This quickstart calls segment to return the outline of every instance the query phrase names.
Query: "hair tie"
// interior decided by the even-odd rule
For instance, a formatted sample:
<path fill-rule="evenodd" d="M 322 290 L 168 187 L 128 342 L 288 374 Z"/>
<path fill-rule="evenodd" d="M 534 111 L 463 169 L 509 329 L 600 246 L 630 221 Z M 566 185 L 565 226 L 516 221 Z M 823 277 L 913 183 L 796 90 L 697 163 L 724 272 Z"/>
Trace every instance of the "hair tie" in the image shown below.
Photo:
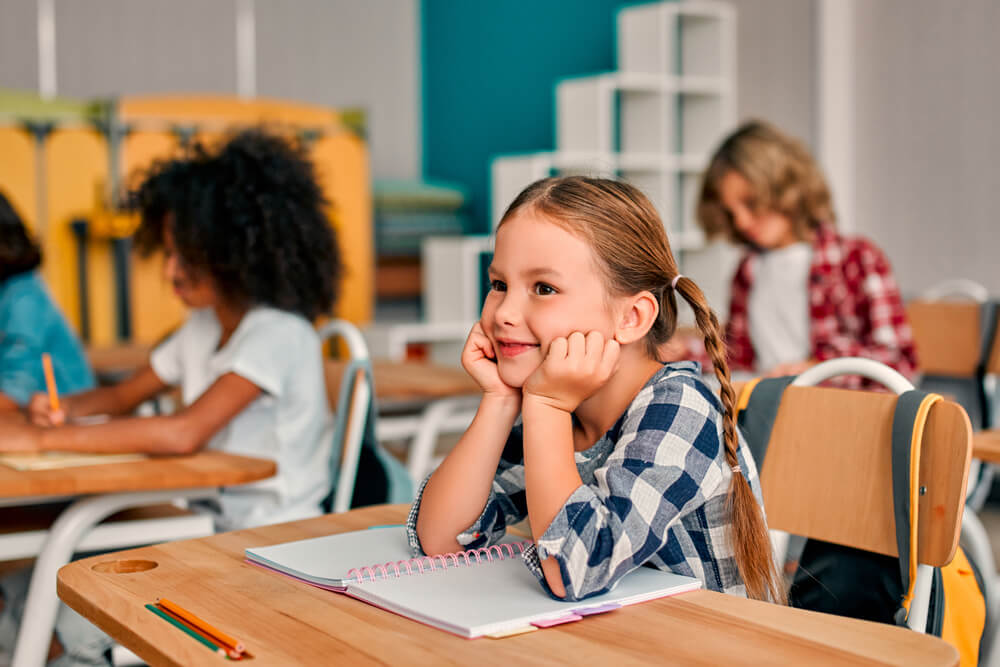
<path fill-rule="evenodd" d="M 741 470 L 739 466 L 737 465 L 735 465 L 731 467 L 731 471 L 734 473 L 741 473 Z"/>
<path fill-rule="evenodd" d="M 685 277 L 683 275 L 678 273 L 672 280 L 671 283 L 671 288 L 675 290 L 676 290 L 677 282 L 683 277 Z"/>

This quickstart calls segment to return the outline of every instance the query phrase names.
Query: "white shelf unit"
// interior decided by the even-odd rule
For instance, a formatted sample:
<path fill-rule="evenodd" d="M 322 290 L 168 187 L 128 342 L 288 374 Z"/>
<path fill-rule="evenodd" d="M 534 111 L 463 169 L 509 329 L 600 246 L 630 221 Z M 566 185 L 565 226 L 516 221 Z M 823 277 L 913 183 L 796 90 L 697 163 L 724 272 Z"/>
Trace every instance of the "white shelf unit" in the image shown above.
<path fill-rule="evenodd" d="M 695 223 L 695 209 L 701 173 L 712 150 L 735 123 L 735 10 L 729 3 L 703 0 L 686 2 L 663 2 L 622 8 L 617 15 L 617 71 L 570 78 L 558 82 L 555 89 L 556 151 L 497 157 L 492 161 L 491 214 L 494 228 L 512 199 L 529 183 L 550 175 L 582 174 L 620 178 L 641 188 L 658 208 L 683 271 L 687 252 L 706 248 L 704 236 Z"/>

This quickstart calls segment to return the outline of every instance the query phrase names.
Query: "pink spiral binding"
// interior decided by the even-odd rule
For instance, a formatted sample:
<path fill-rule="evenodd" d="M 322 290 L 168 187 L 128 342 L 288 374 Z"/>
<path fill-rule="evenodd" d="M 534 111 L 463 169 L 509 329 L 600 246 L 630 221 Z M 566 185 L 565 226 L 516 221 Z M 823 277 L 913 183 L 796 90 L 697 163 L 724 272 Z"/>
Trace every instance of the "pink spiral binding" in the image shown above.
<path fill-rule="evenodd" d="M 378 579 L 399 578 L 404 575 L 403 568 L 406 575 L 414 574 L 414 568 L 417 574 L 422 574 L 425 570 L 425 563 L 430 571 L 452 567 L 457 567 L 462 564 L 459 558 L 464 558 L 464 565 L 469 566 L 483 562 L 484 555 L 487 562 L 493 562 L 494 558 L 501 560 L 515 557 L 515 548 L 518 555 L 522 554 L 530 542 L 518 542 L 492 545 L 478 549 L 447 553 L 434 556 L 425 556 L 349 569 L 346 580 L 357 583 L 364 583 L 366 576 L 370 582 Z"/>

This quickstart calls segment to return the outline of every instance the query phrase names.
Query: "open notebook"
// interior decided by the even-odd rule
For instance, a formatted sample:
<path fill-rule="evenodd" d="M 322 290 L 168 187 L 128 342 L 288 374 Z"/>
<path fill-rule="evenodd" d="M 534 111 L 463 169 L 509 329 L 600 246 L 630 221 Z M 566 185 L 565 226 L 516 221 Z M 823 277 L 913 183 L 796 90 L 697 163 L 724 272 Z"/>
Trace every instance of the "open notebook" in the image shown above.
<path fill-rule="evenodd" d="M 139 460 L 146 458 L 144 454 L 135 453 L 115 454 L 105 454 L 62 452 L 26 453 L 12 453 L 0 454 L 0 464 L 22 471 L 44 470 L 116 463 Z"/>
<path fill-rule="evenodd" d="M 580 602 L 563 602 L 550 598 L 519 557 L 526 543 L 510 542 L 477 551 L 412 559 L 403 526 L 389 526 L 245 550 L 246 560 L 327 590 L 341 592 L 401 615 L 465 637 L 496 636 L 579 619 L 583 616 L 699 588 L 701 581 L 643 566 L 624 577 L 612 591 Z"/>

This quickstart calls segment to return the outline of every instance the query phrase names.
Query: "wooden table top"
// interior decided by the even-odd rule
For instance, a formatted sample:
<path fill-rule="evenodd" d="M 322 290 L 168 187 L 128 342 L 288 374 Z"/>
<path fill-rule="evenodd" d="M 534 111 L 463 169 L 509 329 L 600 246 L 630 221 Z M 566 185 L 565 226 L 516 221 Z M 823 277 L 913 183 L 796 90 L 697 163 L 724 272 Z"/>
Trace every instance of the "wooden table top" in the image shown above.
<path fill-rule="evenodd" d="M 277 465 L 271 460 L 241 456 L 212 451 L 203 451 L 192 455 L 153 457 L 137 461 L 34 471 L 19 471 L 0 464 L 0 498 L 36 496 L 60 496 L 118 492 L 227 486 L 247 483 L 274 476 Z"/>
<path fill-rule="evenodd" d="M 454 396 L 481 394 L 480 386 L 461 368 L 415 361 L 396 361 L 377 359 L 372 361 L 376 399 L 381 403 L 421 402 Z M 327 360 L 326 365 L 328 387 L 339 385 L 340 375 L 346 366 L 345 362 Z"/>
<path fill-rule="evenodd" d="M 101 555 L 63 566 L 58 575 L 58 595 L 68 604 L 153 665 L 218 665 L 219 657 L 143 608 L 158 597 L 167 597 L 242 641 L 258 665 L 358 663 L 411 664 L 547 664 L 585 661 L 596 664 L 760 664 L 822 664 L 866 661 L 910 665 L 958 665 L 957 651 L 942 640 L 902 628 L 783 607 L 707 591 L 698 591 L 658 600 L 552 628 L 501 639 L 466 640 L 345 596 L 315 588 L 243 562 L 243 549 L 405 520 L 406 505 L 372 507 L 335 515 Z"/>
<path fill-rule="evenodd" d="M 996 464 L 1000 464 L 1000 430 L 987 430 L 973 433 L 973 458 Z"/>

